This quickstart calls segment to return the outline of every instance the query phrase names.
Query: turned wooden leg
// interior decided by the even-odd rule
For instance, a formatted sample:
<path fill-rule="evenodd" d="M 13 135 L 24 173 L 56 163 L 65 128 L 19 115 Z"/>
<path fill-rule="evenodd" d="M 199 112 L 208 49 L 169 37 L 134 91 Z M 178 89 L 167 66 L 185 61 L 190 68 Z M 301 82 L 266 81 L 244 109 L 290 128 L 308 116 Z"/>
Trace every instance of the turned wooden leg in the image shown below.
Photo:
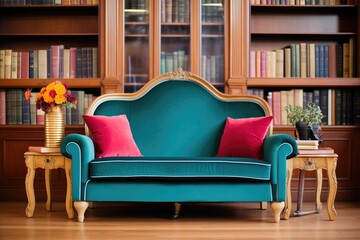
<path fill-rule="evenodd" d="M 175 202 L 174 205 L 174 209 L 175 211 L 173 217 L 175 220 L 179 215 L 181 207 L 181 203 L 179 203 Z"/>
<path fill-rule="evenodd" d="M 78 214 L 78 222 L 84 222 L 84 216 L 85 212 L 87 209 L 89 205 L 89 203 L 84 201 L 75 201 L 74 204 L 74 206 Z"/>
<path fill-rule="evenodd" d="M 275 223 L 278 223 L 280 220 L 280 216 L 282 211 L 283 211 L 285 204 L 284 202 L 273 202 L 272 201 L 271 206 L 274 212 L 274 219 Z"/>

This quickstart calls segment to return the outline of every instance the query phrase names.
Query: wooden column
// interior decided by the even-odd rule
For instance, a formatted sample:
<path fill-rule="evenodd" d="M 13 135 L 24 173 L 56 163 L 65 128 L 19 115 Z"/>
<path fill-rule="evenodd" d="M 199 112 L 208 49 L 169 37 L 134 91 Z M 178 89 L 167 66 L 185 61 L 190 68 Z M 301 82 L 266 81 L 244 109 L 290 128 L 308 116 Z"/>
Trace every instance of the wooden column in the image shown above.
<path fill-rule="evenodd" d="M 226 84 L 226 92 L 230 94 L 241 94 L 246 93 L 246 78 L 248 74 L 248 64 L 249 42 L 249 23 L 248 23 L 250 9 L 249 1 L 230 0 L 230 37 L 229 41 L 230 45 L 229 66 L 229 78 Z"/>
<path fill-rule="evenodd" d="M 101 63 L 104 76 L 102 76 L 102 94 L 106 93 L 123 92 L 123 86 L 124 72 L 123 67 L 124 45 L 124 40 L 123 36 L 124 28 L 124 23 L 123 25 L 124 18 L 122 9 L 124 5 L 124 0 L 115 1 L 111 1 L 101 0 L 101 4 L 102 18 L 105 21 L 102 23 L 103 34 L 100 35 L 104 36 L 101 42 L 101 47 L 104 51 L 103 58 Z"/>

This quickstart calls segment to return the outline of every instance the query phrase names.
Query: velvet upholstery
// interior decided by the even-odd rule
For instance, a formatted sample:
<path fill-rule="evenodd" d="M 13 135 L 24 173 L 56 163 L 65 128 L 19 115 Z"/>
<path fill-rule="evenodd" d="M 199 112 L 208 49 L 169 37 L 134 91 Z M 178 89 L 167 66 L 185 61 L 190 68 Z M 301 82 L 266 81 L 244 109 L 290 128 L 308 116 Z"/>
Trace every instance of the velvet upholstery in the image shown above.
<path fill-rule="evenodd" d="M 62 154 L 72 158 L 72 196 L 74 201 L 181 202 L 261 202 L 280 202 L 285 200 L 286 178 L 286 160 L 297 155 L 297 145 L 293 138 L 285 134 L 272 135 L 272 125 L 269 129 L 263 143 L 263 159 L 216 157 L 227 117 L 236 119 L 261 117 L 270 115 L 269 107 L 264 100 L 254 96 L 232 96 L 219 93 L 209 84 L 199 77 L 190 75 L 187 79 L 175 79 L 171 76 L 164 74 L 152 80 L 135 94 L 108 94 L 100 96 L 91 106 L 87 114 L 109 116 L 126 115 L 130 123 L 134 139 L 143 157 L 108 157 L 96 160 L 94 146 L 91 137 L 79 134 L 70 134 L 64 138 L 61 147 Z"/>

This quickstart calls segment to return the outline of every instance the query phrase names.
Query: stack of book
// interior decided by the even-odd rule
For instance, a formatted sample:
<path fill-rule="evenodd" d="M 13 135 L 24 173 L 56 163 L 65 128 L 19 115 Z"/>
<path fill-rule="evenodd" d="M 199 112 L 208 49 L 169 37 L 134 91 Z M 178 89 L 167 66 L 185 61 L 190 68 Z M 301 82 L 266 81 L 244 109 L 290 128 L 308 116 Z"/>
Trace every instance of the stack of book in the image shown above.
<path fill-rule="evenodd" d="M 29 146 L 28 149 L 28 151 L 32 152 L 45 153 L 59 153 L 60 151 L 60 147 L 53 147 L 37 146 Z"/>
<path fill-rule="evenodd" d="M 316 149 L 299 149 L 298 152 L 299 155 L 320 155 L 335 154 L 334 149 L 333 149 L 329 147 L 320 147 Z"/>
<path fill-rule="evenodd" d="M 318 141 L 316 140 L 296 140 L 297 145 L 299 150 L 304 149 L 318 149 Z"/>

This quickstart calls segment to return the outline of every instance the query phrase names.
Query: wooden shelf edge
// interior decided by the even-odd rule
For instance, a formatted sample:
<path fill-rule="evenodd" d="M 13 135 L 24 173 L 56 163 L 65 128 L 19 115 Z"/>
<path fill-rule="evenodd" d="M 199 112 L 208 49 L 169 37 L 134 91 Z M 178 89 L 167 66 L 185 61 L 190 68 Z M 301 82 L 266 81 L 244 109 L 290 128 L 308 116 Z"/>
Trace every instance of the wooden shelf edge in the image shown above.
<path fill-rule="evenodd" d="M 291 35 L 298 36 L 296 35 L 313 36 L 335 36 L 354 36 L 357 34 L 354 32 L 251 32 L 251 35 Z"/>
<path fill-rule="evenodd" d="M 357 6 L 353 4 L 335 5 L 289 5 L 271 4 L 257 4 L 255 5 L 251 5 L 252 8 L 290 8 L 352 8 L 357 7 Z"/>
<path fill-rule="evenodd" d="M 96 32 L 90 33 L 76 33 L 78 32 L 72 33 L 68 33 L 70 32 L 64 33 L 43 33 L 45 32 L 39 33 L 10 33 L 2 32 L 1 31 L 0 36 L 30 36 L 28 37 L 36 36 L 57 36 L 55 37 L 62 36 L 97 36 L 100 34 Z"/>
<path fill-rule="evenodd" d="M 335 131 L 333 130 L 344 131 L 359 131 L 360 129 L 360 125 L 321 125 L 322 131 L 326 131 L 330 130 Z M 291 131 L 295 130 L 295 127 L 291 125 L 274 125 L 274 130 L 281 131 Z"/>
<path fill-rule="evenodd" d="M 360 87 L 360 78 L 247 78 L 247 86 L 250 87 L 324 87 L 328 88 L 335 87 L 342 87 L 340 88 L 349 87 Z"/>
<path fill-rule="evenodd" d="M 59 80 L 68 84 L 69 88 L 100 88 L 101 86 L 101 79 L 99 78 L 77 78 L 75 79 L 0 79 L 0 88 L 39 88 L 43 87 L 56 80 Z"/>
<path fill-rule="evenodd" d="M 90 8 L 94 8 L 94 7 L 98 8 L 100 6 L 98 5 L 68 5 L 52 4 L 54 5 L 48 4 L 45 4 L 41 5 L 1 5 L 0 8 L 50 8 L 48 7 L 55 8 L 80 8 L 78 7 L 85 8 L 83 7 Z"/>

